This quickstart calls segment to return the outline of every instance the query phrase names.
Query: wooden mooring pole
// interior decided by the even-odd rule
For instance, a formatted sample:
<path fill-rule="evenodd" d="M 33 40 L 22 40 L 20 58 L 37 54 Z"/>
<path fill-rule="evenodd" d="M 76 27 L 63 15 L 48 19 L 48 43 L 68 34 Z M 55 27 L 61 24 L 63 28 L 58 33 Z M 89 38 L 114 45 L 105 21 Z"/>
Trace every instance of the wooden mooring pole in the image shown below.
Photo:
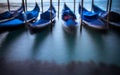
<path fill-rule="evenodd" d="M 60 0 L 58 0 L 58 18 L 59 20 L 59 16 L 60 4 Z"/>
<path fill-rule="evenodd" d="M 24 19 L 25 24 L 25 28 L 28 29 L 27 20 L 27 16 L 25 12 L 26 12 L 26 7 L 25 3 L 26 5 L 26 0 L 22 0 L 23 9 Z"/>
<path fill-rule="evenodd" d="M 109 23 L 110 17 L 110 13 L 112 5 L 112 0 L 109 0 L 109 2 L 108 6 L 109 4 L 108 9 L 107 21 L 107 26 L 109 29 Z"/>
<path fill-rule="evenodd" d="M 25 9 L 27 12 L 27 0 L 25 0 Z"/>
<path fill-rule="evenodd" d="M 93 10 L 94 0 L 92 0 L 91 12 Z"/>
<path fill-rule="evenodd" d="M 108 13 L 109 12 L 111 11 L 112 4 L 112 0 L 110 0 L 109 7 Z"/>
<path fill-rule="evenodd" d="M 25 12 L 26 12 L 25 5 L 25 0 L 22 0 L 23 9 L 24 13 L 24 18 L 26 24 L 27 18 Z"/>
<path fill-rule="evenodd" d="M 41 4 L 42 12 L 43 14 L 43 0 L 41 0 Z"/>
<path fill-rule="evenodd" d="M 10 11 L 10 4 L 9 0 L 7 0 L 8 7 L 8 11 Z"/>
<path fill-rule="evenodd" d="M 52 32 L 52 0 L 50 0 L 50 5 L 51 13 L 50 14 L 51 24 L 50 28 Z"/>
<path fill-rule="evenodd" d="M 25 2 L 26 1 L 22 0 L 23 11 L 25 12 Z"/>
<path fill-rule="evenodd" d="M 81 21 L 80 26 L 80 32 L 82 32 L 82 31 L 83 22 L 82 24 L 83 19 L 82 21 L 83 11 L 83 6 L 84 0 L 81 0 L 81 19 L 80 23 Z"/>
<path fill-rule="evenodd" d="M 109 8 L 110 0 L 107 0 L 106 12 L 107 11 L 108 13 Z"/>
<path fill-rule="evenodd" d="M 75 12 L 76 0 L 74 0 L 74 14 Z"/>

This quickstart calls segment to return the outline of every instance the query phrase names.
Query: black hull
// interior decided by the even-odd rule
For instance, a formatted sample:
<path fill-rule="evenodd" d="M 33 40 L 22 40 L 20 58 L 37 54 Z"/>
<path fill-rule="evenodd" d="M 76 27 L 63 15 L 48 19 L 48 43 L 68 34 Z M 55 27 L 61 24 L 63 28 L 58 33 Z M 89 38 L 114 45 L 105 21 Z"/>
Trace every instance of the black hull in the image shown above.
<path fill-rule="evenodd" d="M 20 29 L 25 29 L 25 25 L 23 24 L 21 25 L 13 26 L 1 27 L 0 29 L 0 33 L 7 32 L 8 31 L 12 31 Z"/>
<path fill-rule="evenodd" d="M 87 29 L 91 29 L 89 30 L 100 32 L 104 33 L 108 32 L 108 29 L 98 29 L 90 26 L 83 22 L 82 25 Z"/>

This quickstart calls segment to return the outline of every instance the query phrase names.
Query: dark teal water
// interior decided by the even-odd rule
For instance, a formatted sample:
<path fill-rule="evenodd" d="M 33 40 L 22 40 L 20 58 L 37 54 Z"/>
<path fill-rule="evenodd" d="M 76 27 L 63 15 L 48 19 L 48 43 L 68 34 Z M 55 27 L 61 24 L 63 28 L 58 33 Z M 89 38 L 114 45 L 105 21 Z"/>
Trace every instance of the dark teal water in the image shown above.
<path fill-rule="evenodd" d="M 103 33 L 96 31 L 92 30 L 88 28 L 83 27 L 82 31 L 82 35 L 80 32 L 80 28 L 78 25 L 78 30 L 77 30 L 76 34 L 70 34 L 65 32 L 62 27 L 62 22 L 61 17 L 59 18 L 59 20 L 56 16 L 56 22 L 52 32 L 51 32 L 49 28 L 48 31 L 43 31 L 36 34 L 31 35 L 27 29 L 23 30 L 19 30 L 10 32 L 1 33 L 0 36 L 0 57 L 4 57 L 5 60 L 9 62 L 10 61 L 20 61 L 33 60 L 42 61 L 55 62 L 60 64 L 63 63 L 68 63 L 72 61 L 81 61 L 85 62 L 94 61 L 95 63 L 99 63 L 102 62 L 106 64 L 112 64 L 119 65 L 120 67 L 120 57 L 119 59 L 120 53 L 120 35 L 119 31 L 113 30 L 114 29 L 109 29 L 107 33 Z M 118 1 L 116 0 L 112 9 L 115 11 L 119 12 L 120 11 L 118 5 L 119 7 Z M 100 4 L 101 8 L 103 8 L 105 9 L 106 4 L 102 3 L 107 1 L 104 0 L 102 1 L 96 1 L 96 4 Z M 79 26 L 80 24 L 80 20 L 78 12 L 77 13 L 78 7 L 78 1 L 76 4 L 76 12 L 78 24 Z M 85 2 L 85 7 L 90 10 L 91 9 L 91 5 L 90 2 Z M 15 3 L 11 5 L 11 9 L 17 8 L 21 5 L 18 3 L 18 4 Z M 45 3 L 44 4 L 44 12 L 49 7 L 49 3 L 47 2 Z M 30 3 L 29 5 L 28 3 L 28 10 L 30 10 L 34 7 L 34 3 Z M 73 3 L 71 2 L 66 4 L 69 6 L 73 11 Z M 60 12 L 60 16 L 62 16 L 61 15 L 61 11 L 63 7 L 63 3 L 61 3 Z M 54 2 L 54 7 L 55 5 L 57 12 L 57 2 Z M 1 10 L 4 8 L 0 8 Z"/>

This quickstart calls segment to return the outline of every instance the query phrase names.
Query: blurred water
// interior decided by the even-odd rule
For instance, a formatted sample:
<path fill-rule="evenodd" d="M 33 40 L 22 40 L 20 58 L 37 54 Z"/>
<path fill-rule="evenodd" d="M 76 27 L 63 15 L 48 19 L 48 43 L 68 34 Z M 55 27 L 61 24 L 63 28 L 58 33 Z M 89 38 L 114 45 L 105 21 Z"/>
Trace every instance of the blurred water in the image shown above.
<path fill-rule="evenodd" d="M 49 32 L 45 31 L 32 35 L 26 30 L 20 30 L 4 33 L 0 34 L 0 54 L 1 58 L 3 56 L 6 60 L 7 61 L 15 61 L 34 60 L 39 60 L 52 62 L 54 61 L 58 63 L 67 63 L 73 61 L 91 61 L 91 60 L 97 63 L 102 62 L 108 64 L 115 64 L 120 66 L 120 57 L 119 59 L 120 53 L 120 33 L 117 31 L 110 29 L 107 33 L 103 33 L 97 32 L 93 30 L 83 27 L 82 33 L 81 35 L 79 29 L 81 28 L 78 26 L 78 30 L 76 34 L 69 34 L 63 31 L 62 24 L 61 16 L 59 20 L 56 16 L 56 22 L 52 32 L 52 34 L 49 30 Z M 105 9 L 106 5 L 106 0 L 96 0 L 95 3 L 96 4 L 100 6 L 101 8 Z M 113 5 L 114 8 L 112 9 L 118 12 L 120 11 L 118 6 L 119 6 L 118 1 L 120 0 L 114 0 Z M 84 6 L 89 10 L 91 9 L 91 0 L 85 0 Z M 11 9 L 17 9 L 22 4 L 16 2 L 11 4 Z M 76 12 L 78 24 L 79 26 L 80 24 L 79 20 L 80 20 L 78 12 L 78 6 L 79 0 L 75 0 L 77 1 L 76 6 Z M 33 9 L 34 5 L 35 5 L 33 1 L 27 0 L 31 2 L 29 3 L 28 4 L 28 10 L 29 10 Z M 47 2 L 44 2 L 44 11 L 48 10 L 49 4 L 48 0 L 44 0 Z M 66 1 L 68 6 L 73 10 L 73 1 L 67 2 L 70 0 L 64 0 Z M 0 10 L 4 11 L 7 10 L 7 6 L 5 5 L 1 5 L 0 8 Z M 62 1 L 60 5 L 60 17 L 63 6 L 64 1 Z M 53 0 L 55 1 L 53 3 L 57 11 L 57 0 Z M 40 7 L 41 7 L 40 2 L 38 2 Z M 0 0 L 0 2 L 4 1 L 5 0 Z M 11 2 L 13 1 L 11 0 L 10 0 Z"/>

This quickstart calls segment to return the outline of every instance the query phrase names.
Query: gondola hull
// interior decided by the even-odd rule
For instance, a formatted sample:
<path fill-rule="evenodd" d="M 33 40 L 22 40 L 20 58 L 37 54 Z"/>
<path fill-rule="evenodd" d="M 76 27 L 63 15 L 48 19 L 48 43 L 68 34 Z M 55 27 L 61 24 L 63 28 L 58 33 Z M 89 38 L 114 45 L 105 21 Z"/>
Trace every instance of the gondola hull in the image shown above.
<path fill-rule="evenodd" d="M 64 7 L 62 11 L 62 15 L 63 25 L 62 25 L 64 30 L 68 32 L 76 32 L 78 25 L 77 27 L 76 16 L 66 4 L 64 4 Z"/>
<path fill-rule="evenodd" d="M 107 30 L 107 26 L 104 22 L 100 20 L 97 14 L 90 11 L 89 11 L 83 7 L 81 7 L 80 3 L 79 6 L 79 13 L 81 16 L 81 8 L 83 10 L 82 13 L 83 11 L 82 18 L 83 25 L 85 25 L 96 30 L 104 30 L 102 31 Z"/>
<path fill-rule="evenodd" d="M 26 24 L 29 25 L 29 29 L 31 34 L 37 33 L 43 31 L 47 30 L 46 31 L 50 30 L 50 27 L 53 27 L 55 25 L 56 21 L 55 19 L 53 20 L 51 21 L 53 22 L 49 22 L 41 25 L 41 23 L 39 26 L 35 27 L 30 27 L 32 26 L 31 23 Z"/>
<path fill-rule="evenodd" d="M 37 2 L 35 7 L 32 11 L 28 11 L 24 13 L 23 12 L 19 14 L 20 15 L 15 18 L 2 22 L 0 22 L 0 30 L 5 31 L 14 30 L 12 29 L 16 30 L 16 28 L 26 27 L 25 24 L 26 20 L 27 22 L 31 22 L 36 19 L 39 14 L 39 12 L 40 10 L 38 5 Z"/>
<path fill-rule="evenodd" d="M 117 12 L 110 11 L 109 13 L 103 10 L 102 9 L 95 5 L 93 5 L 93 11 L 98 14 L 99 18 L 105 22 L 107 25 L 107 22 L 110 26 L 111 27 L 116 27 L 120 28 L 120 14 L 116 13 Z M 106 19 L 109 18 L 108 20 Z M 109 17 L 108 18 L 108 16 L 109 16 Z"/>
<path fill-rule="evenodd" d="M 21 13 L 23 12 L 23 8 L 25 7 L 21 6 L 20 8 L 14 11 L 7 11 L 0 14 L 0 22 L 4 22 L 8 20 L 12 19 L 16 17 Z"/>
<path fill-rule="evenodd" d="M 55 22 L 55 17 L 56 17 L 56 11 L 53 5 L 52 5 L 53 6 L 48 9 L 48 10 L 41 14 L 40 19 L 33 23 L 28 23 L 29 27 L 31 33 L 35 33 L 41 31 L 41 30 L 45 29 L 51 26 L 54 25 Z M 51 10 L 51 8 L 53 9 Z M 52 11 L 52 12 L 51 11 Z M 52 19 L 52 20 L 51 20 Z"/>
<path fill-rule="evenodd" d="M 65 22 L 63 20 L 62 26 L 65 31 L 69 33 L 75 33 L 77 31 L 78 25 L 77 27 L 77 22 L 73 22 L 76 24 L 72 24 L 70 25 L 69 23 L 69 25 Z"/>

